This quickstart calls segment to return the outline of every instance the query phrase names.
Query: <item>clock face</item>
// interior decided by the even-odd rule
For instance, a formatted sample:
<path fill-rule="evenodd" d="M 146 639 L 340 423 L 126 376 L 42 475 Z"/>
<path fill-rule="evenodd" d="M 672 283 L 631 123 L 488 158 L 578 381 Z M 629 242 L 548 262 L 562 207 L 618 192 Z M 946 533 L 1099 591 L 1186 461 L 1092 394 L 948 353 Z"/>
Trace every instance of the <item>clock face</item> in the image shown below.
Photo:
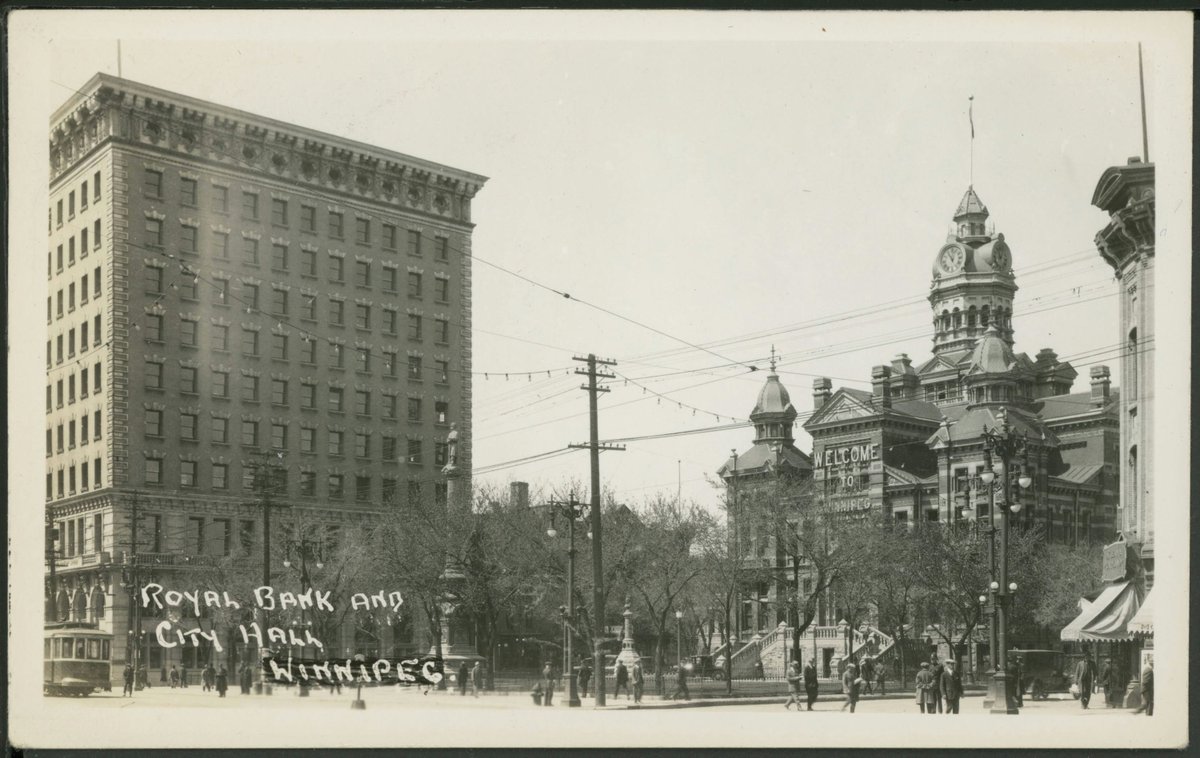
<path fill-rule="evenodd" d="M 1009 252 L 1007 246 L 999 243 L 993 249 L 991 257 L 993 268 L 1000 271 L 1008 271 L 1011 263 Z"/>
<path fill-rule="evenodd" d="M 963 266 L 965 259 L 965 253 L 963 249 L 956 245 L 949 245 L 942 250 L 939 257 L 939 267 L 943 272 L 948 274 L 959 271 Z"/>

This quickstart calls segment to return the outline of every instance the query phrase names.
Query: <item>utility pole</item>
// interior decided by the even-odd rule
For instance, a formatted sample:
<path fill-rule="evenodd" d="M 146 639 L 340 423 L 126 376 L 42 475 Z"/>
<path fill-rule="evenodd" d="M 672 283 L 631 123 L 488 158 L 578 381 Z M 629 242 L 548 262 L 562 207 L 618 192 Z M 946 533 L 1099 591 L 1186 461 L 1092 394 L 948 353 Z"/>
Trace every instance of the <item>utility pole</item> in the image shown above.
<path fill-rule="evenodd" d="M 49 605 L 45 612 L 46 620 L 52 622 L 58 622 L 56 564 L 56 546 L 58 530 L 54 525 L 50 508 L 46 508 L 45 541 L 45 553 L 48 564 L 49 590 Z"/>
<path fill-rule="evenodd" d="M 549 501 L 550 523 L 546 534 L 552 539 L 556 537 L 555 516 L 560 514 L 568 520 L 568 557 L 566 595 L 566 604 L 560 607 L 563 624 L 563 670 L 568 679 L 568 696 L 565 704 L 569 707 L 580 707 L 581 703 L 578 692 L 577 674 L 574 667 L 574 643 L 576 616 L 574 592 L 575 550 L 575 522 L 585 518 L 583 507 L 572 492 L 568 501 Z"/>
<path fill-rule="evenodd" d="M 140 503 L 138 494 L 135 490 L 131 496 L 131 545 L 129 557 L 130 572 L 129 581 L 130 586 L 131 616 L 130 634 L 132 645 L 132 657 L 135 681 L 140 674 L 141 632 L 140 606 L 138 600 L 139 577 L 138 572 L 138 524 L 140 519 L 139 508 Z"/>
<path fill-rule="evenodd" d="M 575 373 L 588 376 L 588 384 L 581 387 L 589 393 L 590 439 L 589 444 L 571 444 L 571 448 L 588 448 L 590 452 L 591 484 L 590 511 L 591 529 L 593 537 L 592 555 L 593 561 L 593 641 L 594 669 L 596 673 L 596 707 L 605 707 L 605 677 L 606 673 L 602 642 L 604 630 L 604 601 L 601 529 L 601 505 L 599 455 L 601 450 L 624 450 L 624 446 L 599 444 L 597 394 L 610 391 L 597 385 L 598 378 L 615 378 L 615 374 L 599 371 L 597 366 L 616 366 L 616 361 L 599 359 L 592 353 L 585 358 L 574 355 L 573 360 L 586 362 L 587 370 L 576 369 Z"/>
<path fill-rule="evenodd" d="M 263 514 L 263 586 L 271 586 L 270 516 L 273 503 L 272 496 L 276 481 L 275 471 L 271 467 L 269 461 L 271 455 L 281 458 L 281 454 L 268 451 L 259 451 L 258 456 L 262 459 L 256 472 L 257 487 Z M 260 658 L 258 666 L 260 680 L 255 686 L 255 694 L 271 694 L 271 688 L 263 674 L 260 645 Z M 267 636 L 269 627 L 269 611 L 263 608 L 263 625 L 261 631 L 262 635 Z"/>

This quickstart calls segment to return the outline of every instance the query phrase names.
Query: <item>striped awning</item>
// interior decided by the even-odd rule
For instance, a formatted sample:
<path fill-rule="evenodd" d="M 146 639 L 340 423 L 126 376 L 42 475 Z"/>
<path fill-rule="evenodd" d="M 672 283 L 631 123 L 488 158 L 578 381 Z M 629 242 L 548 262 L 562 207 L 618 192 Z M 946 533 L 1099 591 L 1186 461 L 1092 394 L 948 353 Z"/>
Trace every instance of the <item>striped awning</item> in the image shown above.
<path fill-rule="evenodd" d="M 1131 634 L 1141 636 L 1152 636 L 1154 632 L 1153 625 L 1153 592 L 1149 591 L 1137 612 L 1128 624 L 1128 629 Z"/>
<path fill-rule="evenodd" d="M 1063 641 L 1120 641 L 1129 640 L 1133 638 L 1128 626 L 1142 604 L 1141 591 L 1137 585 L 1131 582 L 1121 582 L 1105 587 L 1099 596 L 1075 619 L 1062 630 L 1060 636 Z"/>

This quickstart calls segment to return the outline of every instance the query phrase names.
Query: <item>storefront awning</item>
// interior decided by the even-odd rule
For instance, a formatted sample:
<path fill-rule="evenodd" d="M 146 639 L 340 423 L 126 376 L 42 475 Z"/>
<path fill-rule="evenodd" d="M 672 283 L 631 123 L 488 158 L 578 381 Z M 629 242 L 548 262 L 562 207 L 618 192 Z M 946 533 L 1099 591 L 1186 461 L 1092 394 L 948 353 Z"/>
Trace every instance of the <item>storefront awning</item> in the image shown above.
<path fill-rule="evenodd" d="M 1141 592 L 1137 585 L 1131 582 L 1120 582 L 1104 588 L 1099 597 L 1062 631 L 1060 636 L 1063 641 L 1120 641 L 1133 639 L 1128 626 L 1140 607 L 1142 598 Z"/>
<path fill-rule="evenodd" d="M 1153 594 L 1151 590 L 1146 596 L 1137 612 L 1128 624 L 1128 630 L 1132 635 L 1147 636 L 1153 636 Z"/>

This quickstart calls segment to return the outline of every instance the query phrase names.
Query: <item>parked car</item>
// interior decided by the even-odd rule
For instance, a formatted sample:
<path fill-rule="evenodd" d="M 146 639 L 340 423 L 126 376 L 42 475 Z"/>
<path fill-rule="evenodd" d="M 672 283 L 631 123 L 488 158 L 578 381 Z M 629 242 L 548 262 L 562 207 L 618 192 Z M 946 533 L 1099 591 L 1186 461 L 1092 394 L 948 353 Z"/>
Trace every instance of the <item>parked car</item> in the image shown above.
<path fill-rule="evenodd" d="M 724 657 L 722 656 L 715 658 L 711 655 L 703 655 L 692 655 L 688 662 L 692 676 L 703 678 L 710 677 L 718 681 L 723 681 L 726 677 L 726 673 L 724 669 Z"/>
<path fill-rule="evenodd" d="M 1029 692 L 1031 698 L 1045 700 L 1051 692 L 1067 692 L 1073 680 L 1073 673 L 1068 664 L 1068 657 L 1063 651 L 1049 650 L 1009 650 L 1008 655 L 1010 660 L 1015 656 L 1019 656 L 1023 662 L 1022 668 L 1025 691 Z"/>

